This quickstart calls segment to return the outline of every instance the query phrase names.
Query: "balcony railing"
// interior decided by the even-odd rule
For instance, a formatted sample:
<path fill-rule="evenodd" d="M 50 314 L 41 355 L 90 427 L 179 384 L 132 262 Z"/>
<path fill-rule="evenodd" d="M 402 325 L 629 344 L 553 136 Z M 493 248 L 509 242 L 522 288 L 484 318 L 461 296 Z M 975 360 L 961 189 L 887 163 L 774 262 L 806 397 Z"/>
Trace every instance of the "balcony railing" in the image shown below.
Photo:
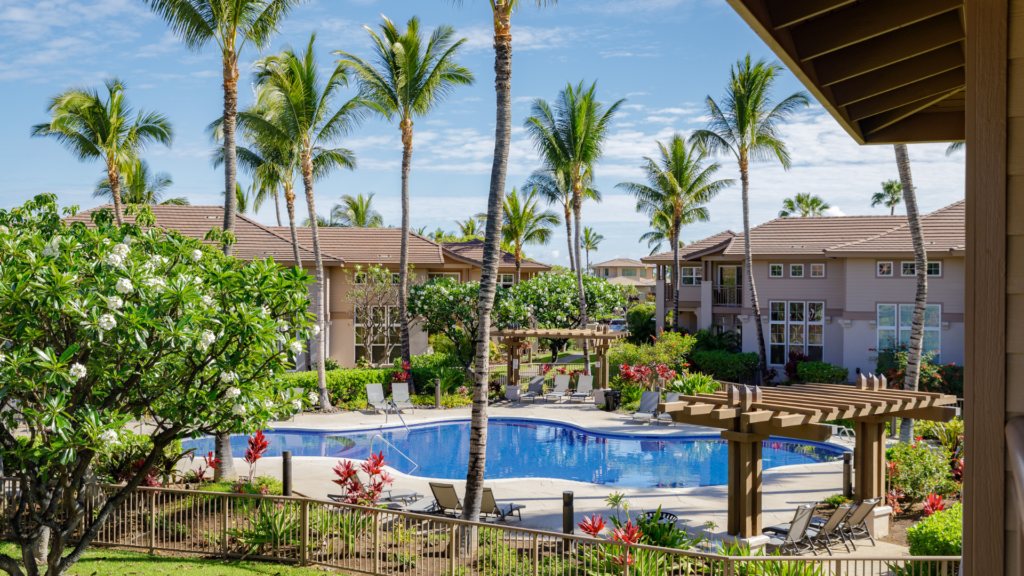
<path fill-rule="evenodd" d="M 713 306 L 721 306 L 738 307 L 742 305 L 742 286 L 736 285 L 715 285 L 713 288 Z"/>

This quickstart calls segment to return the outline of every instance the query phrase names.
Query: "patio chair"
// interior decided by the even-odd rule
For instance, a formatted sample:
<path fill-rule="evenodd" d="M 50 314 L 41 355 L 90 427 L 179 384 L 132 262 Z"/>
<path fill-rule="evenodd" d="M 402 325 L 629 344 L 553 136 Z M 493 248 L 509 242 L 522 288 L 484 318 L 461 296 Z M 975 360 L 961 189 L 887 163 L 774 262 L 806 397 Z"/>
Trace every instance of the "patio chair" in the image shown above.
<path fill-rule="evenodd" d="M 410 504 L 405 504 L 397 502 L 387 502 L 385 506 L 389 509 L 422 514 L 436 514 L 439 510 L 436 501 L 432 499 L 422 499 Z"/>
<path fill-rule="evenodd" d="M 571 377 L 568 375 L 557 375 L 555 378 L 553 390 L 544 396 L 546 402 L 553 398 L 557 401 L 562 398 L 568 393 L 568 389 Z"/>
<path fill-rule="evenodd" d="M 817 555 L 814 545 L 810 539 L 818 532 L 810 530 L 810 524 L 816 504 L 808 504 L 798 506 L 794 515 L 794 519 L 784 531 L 779 527 L 774 527 L 763 530 L 763 532 L 775 533 L 775 536 L 770 537 L 768 544 L 777 548 L 780 553 L 788 552 L 799 555 L 808 550 Z"/>
<path fill-rule="evenodd" d="M 543 394 L 544 381 L 545 377 L 542 375 L 531 377 L 527 392 L 519 396 L 519 403 L 526 399 L 533 401 Z"/>
<path fill-rule="evenodd" d="M 855 539 L 870 539 L 873 545 L 877 547 L 866 521 L 867 516 L 871 513 L 881 500 L 880 498 L 865 500 L 856 506 L 840 527 L 842 533 L 850 542 L 856 552 Z"/>
<path fill-rule="evenodd" d="M 391 409 L 391 405 L 386 401 L 382 385 L 383 384 L 375 383 L 366 385 L 367 397 L 368 404 L 374 409 L 374 413 L 383 410 L 386 414 Z"/>
<path fill-rule="evenodd" d="M 578 381 L 576 391 L 570 395 L 570 402 L 578 401 L 582 403 L 586 401 L 587 398 L 592 397 L 593 385 L 593 375 L 580 375 Z"/>
<path fill-rule="evenodd" d="M 849 554 L 850 548 L 846 541 L 846 538 L 841 529 L 842 523 L 849 515 L 853 509 L 853 505 L 849 503 L 845 503 L 837 507 L 837 508 L 824 524 L 820 525 L 811 530 L 816 533 L 811 538 L 812 544 L 821 545 L 832 555 L 831 545 L 833 544 L 833 539 L 838 538 L 844 545 Z"/>
<path fill-rule="evenodd" d="M 429 484 L 435 500 L 438 513 L 449 516 L 455 517 L 462 509 L 462 503 L 453 485 L 434 482 L 430 482 Z"/>
<path fill-rule="evenodd" d="M 495 516 L 494 521 L 507 521 L 508 518 L 514 515 L 518 517 L 522 522 L 521 510 L 525 508 L 525 505 L 511 503 L 504 505 L 499 505 L 494 498 L 491 488 L 483 488 L 481 504 L 481 512 L 486 515 Z"/>
<path fill-rule="evenodd" d="M 658 405 L 660 401 L 660 393 L 655 391 L 645 391 L 642 394 L 638 410 L 633 415 L 633 420 L 641 420 L 650 422 L 655 418 Z"/>
<path fill-rule="evenodd" d="M 392 384 L 392 407 L 395 411 L 408 409 L 410 412 L 414 412 L 414 408 L 411 402 L 408 387 L 408 383 L 396 382 Z"/>
<path fill-rule="evenodd" d="M 655 423 L 661 424 L 674 425 L 674 421 L 670 414 L 666 413 L 660 413 Z M 679 400 L 680 393 L 671 393 L 666 393 L 666 402 L 675 402 Z"/>

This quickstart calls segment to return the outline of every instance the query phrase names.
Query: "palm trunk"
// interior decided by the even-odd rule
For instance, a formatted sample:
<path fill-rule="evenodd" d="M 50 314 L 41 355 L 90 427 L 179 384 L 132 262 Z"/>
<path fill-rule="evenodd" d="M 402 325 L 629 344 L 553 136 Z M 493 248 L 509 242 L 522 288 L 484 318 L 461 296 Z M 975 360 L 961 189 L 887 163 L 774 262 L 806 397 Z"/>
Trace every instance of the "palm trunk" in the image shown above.
<path fill-rule="evenodd" d="M 231 449 L 230 440 L 230 434 L 226 433 L 218 433 L 215 437 L 215 457 L 221 461 L 217 469 L 214 470 L 214 480 L 234 480 L 238 478 Z"/>
<path fill-rule="evenodd" d="M 744 229 L 745 273 L 749 287 L 751 304 L 753 308 L 760 364 L 760 370 L 762 374 L 767 370 L 767 359 L 764 341 L 760 307 L 758 302 L 752 267 L 750 239 L 749 210 L 749 176 L 745 154 L 740 162 L 742 193 L 743 219 Z"/>
<path fill-rule="evenodd" d="M 680 223 L 680 219 L 675 219 L 672 237 L 673 251 L 673 280 L 674 308 L 673 324 L 674 330 L 678 332 L 679 326 L 679 298 L 680 276 L 679 242 L 678 242 Z"/>
<path fill-rule="evenodd" d="M 521 261 L 522 257 L 521 252 L 517 249 L 515 256 L 515 274 L 514 283 L 519 285 L 521 276 Z"/>
<path fill-rule="evenodd" d="M 917 391 L 918 387 L 922 354 L 924 319 L 927 301 L 927 257 L 910 167 L 908 152 L 905 144 L 894 144 L 896 158 L 915 254 L 916 287 L 915 302 L 908 353 L 908 361 L 903 386 L 905 390 Z M 902 419 L 900 426 L 900 442 L 909 444 L 914 438 L 914 421 L 910 419 Z"/>
<path fill-rule="evenodd" d="M 326 385 L 325 366 L 325 359 L 326 353 L 324 344 L 326 335 L 325 306 L 325 296 L 324 292 L 326 285 L 318 234 L 318 227 L 314 202 L 312 166 L 309 150 L 303 152 L 302 165 L 302 175 L 309 215 L 312 236 L 318 294 L 316 301 L 317 326 L 321 329 L 314 339 L 317 355 L 317 361 L 316 366 L 321 412 L 334 412 L 333 407 L 331 403 Z"/>
<path fill-rule="evenodd" d="M 120 188 L 119 173 L 116 164 L 112 161 L 108 161 L 107 169 L 109 182 L 113 200 L 115 216 L 115 220 L 118 226 L 124 225 Z"/>
<path fill-rule="evenodd" d="M 302 267 L 302 263 L 299 251 L 297 239 L 297 235 L 294 206 L 295 195 L 293 190 L 290 186 L 286 186 L 285 191 L 286 208 L 288 213 L 295 266 Z"/>
<path fill-rule="evenodd" d="M 571 212 L 572 212 L 570 204 L 566 204 L 564 212 L 567 231 L 567 241 L 570 264 L 570 271 L 575 273 L 575 264 L 573 252 L 572 229 Z"/>
<path fill-rule="evenodd" d="M 582 199 L 580 185 L 577 183 L 574 187 L 574 218 L 575 222 L 574 237 L 574 249 L 576 261 L 580 263 L 582 262 L 580 255 L 580 232 L 582 228 L 581 221 L 581 209 Z M 588 318 L 585 297 L 585 290 L 583 282 L 581 265 L 576 267 L 576 272 L 581 320 L 580 329 L 586 329 L 588 324 Z M 592 374 L 589 355 L 589 340 L 584 337 L 582 346 L 583 350 L 585 374 Z"/>
<path fill-rule="evenodd" d="M 399 287 L 399 312 L 401 325 L 400 330 L 403 364 L 411 361 L 411 350 L 409 328 L 409 321 L 407 311 L 407 298 L 409 281 L 408 276 L 408 239 L 410 224 L 409 209 L 409 176 L 411 168 L 411 162 L 413 135 L 413 124 L 410 119 L 404 119 L 401 125 L 403 149 L 401 193 L 402 212 Z M 412 383 L 413 389 L 416 383 Z"/>
<path fill-rule="evenodd" d="M 235 141 L 237 106 L 237 86 L 238 74 L 234 53 L 224 56 L 223 65 L 223 84 L 224 94 L 223 117 L 225 183 L 225 207 L 223 229 L 227 232 L 233 232 L 235 224 L 235 217 L 237 205 L 236 191 L 236 145 Z M 223 249 L 225 254 L 230 254 L 230 246 L 225 242 Z"/>
<path fill-rule="evenodd" d="M 278 191 L 276 185 L 273 191 L 274 201 L 276 213 L 277 223 L 278 227 L 281 227 L 282 225 L 279 201 Z"/>
<path fill-rule="evenodd" d="M 494 39 L 495 59 L 496 121 L 494 150 L 488 200 L 487 219 L 478 303 L 478 326 L 475 345 L 476 357 L 466 489 L 463 499 L 462 519 L 475 521 L 479 519 L 485 471 L 488 417 L 487 412 L 489 385 L 489 349 L 491 316 L 496 288 L 502 221 L 503 200 L 511 131 L 511 85 L 512 39 L 510 31 L 511 7 L 508 0 L 493 3 L 495 30 Z"/>

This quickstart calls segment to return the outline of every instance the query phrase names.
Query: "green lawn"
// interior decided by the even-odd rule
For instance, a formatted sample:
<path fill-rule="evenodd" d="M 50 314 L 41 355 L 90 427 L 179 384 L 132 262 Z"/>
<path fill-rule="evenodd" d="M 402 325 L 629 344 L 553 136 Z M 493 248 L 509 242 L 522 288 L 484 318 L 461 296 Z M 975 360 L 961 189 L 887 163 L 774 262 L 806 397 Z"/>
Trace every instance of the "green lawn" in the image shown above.
<path fill-rule="evenodd" d="M 170 576 L 177 573 L 192 576 L 322 576 L 326 572 L 322 569 L 293 567 L 287 565 L 261 562 L 210 560 L 172 556 L 151 555 L 144 553 L 102 549 L 90 549 L 81 560 L 72 566 L 67 572 L 68 576 Z M 0 543 L 0 552 L 20 558 L 20 552 L 14 545 L 7 543 Z"/>

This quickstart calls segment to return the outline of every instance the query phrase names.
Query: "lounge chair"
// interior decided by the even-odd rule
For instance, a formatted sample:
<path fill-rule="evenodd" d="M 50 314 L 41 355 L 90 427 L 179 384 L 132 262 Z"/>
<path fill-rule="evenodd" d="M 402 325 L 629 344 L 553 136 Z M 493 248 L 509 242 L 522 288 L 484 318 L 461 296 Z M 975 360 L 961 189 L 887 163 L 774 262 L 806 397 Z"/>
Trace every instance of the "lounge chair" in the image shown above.
<path fill-rule="evenodd" d="M 578 401 L 582 403 L 592 396 L 593 386 L 593 375 L 580 375 L 578 381 L 576 391 L 570 395 L 570 402 Z"/>
<path fill-rule="evenodd" d="M 658 405 L 660 401 L 660 393 L 655 391 L 645 391 L 642 394 L 638 410 L 633 415 L 633 420 L 642 420 L 650 422 L 655 418 Z"/>
<path fill-rule="evenodd" d="M 434 514 L 438 513 L 438 508 L 435 500 L 431 499 L 422 499 L 410 504 L 405 504 L 394 502 L 390 502 L 386 504 L 387 509 L 397 510 L 414 513 L 427 514 Z"/>
<path fill-rule="evenodd" d="M 435 500 L 438 513 L 454 517 L 462 510 L 462 503 L 453 485 L 433 482 L 429 483 Z"/>
<path fill-rule="evenodd" d="M 818 533 L 810 529 L 810 524 L 816 504 L 798 505 L 792 522 L 784 529 L 780 526 L 766 529 L 762 532 L 777 534 L 769 538 L 768 544 L 777 548 L 780 553 L 790 552 L 798 555 L 808 550 L 817 555 L 814 545 L 811 538 Z"/>
<path fill-rule="evenodd" d="M 546 402 L 553 398 L 554 398 L 556 402 L 560 399 L 565 397 L 568 392 L 568 388 L 570 383 L 570 375 L 557 375 L 555 378 L 553 390 L 544 396 Z"/>
<path fill-rule="evenodd" d="M 519 396 L 519 403 L 526 399 L 533 401 L 543 394 L 544 380 L 546 376 L 540 375 L 538 376 L 531 377 L 528 387 L 528 391 L 526 393 Z"/>
<path fill-rule="evenodd" d="M 412 490 L 402 489 L 382 489 L 380 500 L 384 502 L 393 502 L 410 503 L 422 499 L 423 495 Z M 334 495 L 328 494 L 328 498 L 337 502 L 343 502 L 347 495 Z M 355 478 L 356 482 L 362 485 L 363 483 L 357 472 Z"/>
<path fill-rule="evenodd" d="M 867 516 L 871 513 L 881 500 L 879 497 L 873 499 L 865 500 L 856 506 L 845 521 L 841 524 L 840 529 L 844 537 L 849 540 L 855 551 L 856 549 L 855 539 L 870 539 L 873 545 L 877 545 L 874 540 L 866 521 Z"/>
<path fill-rule="evenodd" d="M 481 512 L 487 515 L 495 517 L 494 520 L 507 521 L 508 518 L 514 515 L 518 517 L 521 522 L 522 520 L 520 510 L 524 509 L 525 505 L 511 503 L 504 505 L 498 505 L 495 500 L 491 488 L 484 487 L 482 493 L 481 508 Z"/>
<path fill-rule="evenodd" d="M 414 412 L 413 404 L 411 403 L 408 389 L 408 383 L 400 382 L 396 382 L 392 384 L 392 408 L 395 410 L 404 410 L 408 409 L 410 412 Z"/>
<path fill-rule="evenodd" d="M 849 515 L 853 509 L 853 505 L 848 502 L 837 507 L 837 508 L 825 523 L 820 525 L 811 530 L 816 533 L 811 538 L 812 544 L 821 544 L 828 552 L 831 557 L 832 553 L 831 546 L 833 543 L 833 539 L 838 538 L 844 545 L 849 554 L 850 548 L 846 541 L 846 537 L 842 532 L 841 528 L 844 521 Z"/>
<path fill-rule="evenodd" d="M 383 410 L 386 414 L 391 409 L 391 405 L 387 401 L 383 392 L 382 384 L 376 383 L 374 384 L 366 384 L 367 398 L 368 404 L 374 409 L 374 413 Z"/>
<path fill-rule="evenodd" d="M 667 413 L 660 413 L 657 418 L 656 423 L 661 424 L 673 425 L 675 423 L 671 415 Z M 666 393 L 666 402 L 675 402 L 679 400 L 680 393 Z"/>

